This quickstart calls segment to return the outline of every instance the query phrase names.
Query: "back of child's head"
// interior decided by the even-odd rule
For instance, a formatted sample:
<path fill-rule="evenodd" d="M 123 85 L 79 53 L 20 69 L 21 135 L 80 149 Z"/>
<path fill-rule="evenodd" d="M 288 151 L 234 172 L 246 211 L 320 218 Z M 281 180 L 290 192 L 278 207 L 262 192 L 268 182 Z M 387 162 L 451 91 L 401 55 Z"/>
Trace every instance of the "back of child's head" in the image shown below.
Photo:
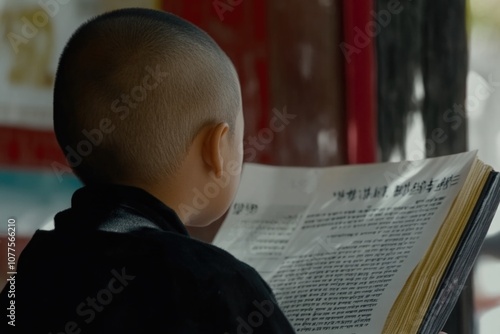
<path fill-rule="evenodd" d="M 135 8 L 118 10 L 101 15 L 85 23 L 72 35 L 61 56 L 57 72 L 54 93 L 54 128 L 57 139 L 75 173 L 87 184 L 135 181 L 150 184 L 173 175 L 179 167 L 193 139 L 201 128 L 210 123 L 227 122 L 231 128 L 241 107 L 240 90 L 236 73 L 228 57 L 207 34 L 188 22 L 172 14 L 152 10 Z"/>

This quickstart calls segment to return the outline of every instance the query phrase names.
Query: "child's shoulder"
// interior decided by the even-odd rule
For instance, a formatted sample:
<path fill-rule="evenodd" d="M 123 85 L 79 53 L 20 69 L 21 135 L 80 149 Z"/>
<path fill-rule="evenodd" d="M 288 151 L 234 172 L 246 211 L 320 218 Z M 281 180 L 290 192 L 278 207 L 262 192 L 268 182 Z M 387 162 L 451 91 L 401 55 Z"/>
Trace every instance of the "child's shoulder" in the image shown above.
<path fill-rule="evenodd" d="M 154 252 L 161 258 L 170 263 L 182 266 L 192 266 L 196 268 L 213 272 L 215 270 L 222 274 L 233 275 L 237 272 L 252 275 L 258 275 L 254 268 L 239 260 L 225 250 L 213 245 L 187 236 L 169 232 L 153 230 L 144 230 L 134 234 L 148 240 L 149 245 L 154 245 Z"/>
<path fill-rule="evenodd" d="M 226 251 L 216 246 L 194 239 L 190 237 L 169 232 L 154 230 L 144 230 L 134 234 L 134 236 L 142 239 L 149 247 L 148 255 L 152 261 L 147 261 L 162 276 L 180 286 L 190 282 L 204 291 L 218 291 L 224 294 L 231 294 L 243 290 L 257 298 L 275 299 L 271 289 L 254 268 L 239 260 Z"/>

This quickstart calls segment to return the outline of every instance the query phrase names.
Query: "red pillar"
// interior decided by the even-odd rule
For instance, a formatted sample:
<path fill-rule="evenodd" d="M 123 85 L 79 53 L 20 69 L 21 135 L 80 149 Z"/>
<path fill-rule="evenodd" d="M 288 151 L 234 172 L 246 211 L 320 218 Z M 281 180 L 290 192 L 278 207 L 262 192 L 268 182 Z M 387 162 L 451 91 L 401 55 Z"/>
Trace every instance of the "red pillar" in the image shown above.
<path fill-rule="evenodd" d="M 376 162 L 377 158 L 376 149 L 377 145 L 376 126 L 376 76 L 375 43 L 371 37 L 375 21 L 371 14 L 373 10 L 373 1 L 359 0 L 343 0 L 343 14 L 344 42 L 340 45 L 345 57 L 345 77 L 347 132 L 348 164 Z"/>

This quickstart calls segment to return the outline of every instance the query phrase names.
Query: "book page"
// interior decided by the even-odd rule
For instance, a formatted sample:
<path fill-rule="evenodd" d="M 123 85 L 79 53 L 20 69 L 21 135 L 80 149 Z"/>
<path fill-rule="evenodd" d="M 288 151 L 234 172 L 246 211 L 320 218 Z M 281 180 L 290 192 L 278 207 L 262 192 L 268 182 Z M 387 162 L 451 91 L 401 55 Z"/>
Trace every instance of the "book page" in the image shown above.
<path fill-rule="evenodd" d="M 407 279 L 434 239 L 467 175 L 476 156 L 475 151 L 457 155 L 411 162 L 318 168 L 274 167 L 249 164 L 245 165 L 240 188 L 230 211 L 214 242 L 257 270 L 271 286 L 281 307 L 298 333 L 333 333 L 366 334 L 381 333 L 391 307 Z"/>

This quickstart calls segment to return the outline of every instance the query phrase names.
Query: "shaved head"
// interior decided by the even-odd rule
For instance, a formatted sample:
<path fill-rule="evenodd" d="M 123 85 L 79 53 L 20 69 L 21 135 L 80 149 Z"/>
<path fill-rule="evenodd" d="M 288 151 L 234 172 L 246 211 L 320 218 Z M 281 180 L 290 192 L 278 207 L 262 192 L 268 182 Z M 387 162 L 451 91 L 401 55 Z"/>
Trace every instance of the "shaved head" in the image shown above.
<path fill-rule="evenodd" d="M 149 185 L 174 175 L 185 157 L 194 138 L 205 125 L 227 122 L 233 130 L 236 118 L 241 109 L 241 96 L 237 75 L 229 58 L 207 34 L 192 24 L 172 14 L 146 9 L 123 9 L 101 15 L 83 24 L 73 35 L 67 44 L 60 58 L 54 90 L 54 128 L 57 139 L 75 173 L 86 183 L 109 183 L 135 180 Z"/>

